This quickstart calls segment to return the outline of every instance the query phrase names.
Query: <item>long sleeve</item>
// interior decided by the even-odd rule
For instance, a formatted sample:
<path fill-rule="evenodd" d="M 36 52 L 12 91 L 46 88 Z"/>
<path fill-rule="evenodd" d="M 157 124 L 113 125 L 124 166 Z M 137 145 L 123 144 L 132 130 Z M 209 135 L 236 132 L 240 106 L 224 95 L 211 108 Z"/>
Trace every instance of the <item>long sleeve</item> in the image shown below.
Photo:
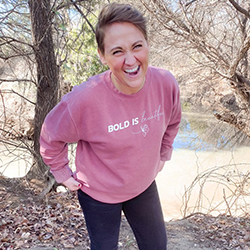
<path fill-rule="evenodd" d="M 174 84 L 172 85 L 176 88 L 172 89 L 172 113 L 167 127 L 163 137 L 161 148 L 161 153 L 160 151 L 162 161 L 167 161 L 171 159 L 171 157 L 173 149 L 172 145 L 177 134 L 179 129 L 179 125 L 181 120 L 181 113 L 180 94 L 178 84 L 174 78 L 173 76 L 173 80 Z"/>
<path fill-rule="evenodd" d="M 57 182 L 63 182 L 72 176 L 72 172 L 69 167 L 68 152 L 68 143 L 72 142 L 77 141 L 77 130 L 73 121 L 71 117 L 66 103 L 62 102 L 56 106 L 47 116 L 42 127 L 40 139 L 40 153 L 43 158 L 44 162 L 48 165 Z"/>

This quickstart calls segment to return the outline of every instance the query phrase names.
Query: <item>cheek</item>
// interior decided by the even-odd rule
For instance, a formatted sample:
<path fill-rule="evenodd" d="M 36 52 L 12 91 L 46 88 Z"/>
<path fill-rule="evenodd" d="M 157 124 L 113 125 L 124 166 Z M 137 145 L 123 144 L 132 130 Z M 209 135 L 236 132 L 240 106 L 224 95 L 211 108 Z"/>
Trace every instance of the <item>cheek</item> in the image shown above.
<path fill-rule="evenodd" d="M 146 50 L 142 53 L 141 57 L 142 55 L 142 59 L 144 62 L 148 62 L 149 58 L 149 52 L 150 51 Z"/>
<path fill-rule="evenodd" d="M 138 54 L 137 55 L 136 57 L 138 61 L 139 61 L 143 64 L 146 64 L 147 66 L 149 59 L 149 55 L 148 50 L 144 50 L 142 51 Z"/>
<path fill-rule="evenodd" d="M 115 58 L 115 60 L 114 58 L 110 64 L 110 68 L 112 68 L 114 70 L 121 70 L 121 69 L 123 65 L 123 59 L 121 58 Z"/>

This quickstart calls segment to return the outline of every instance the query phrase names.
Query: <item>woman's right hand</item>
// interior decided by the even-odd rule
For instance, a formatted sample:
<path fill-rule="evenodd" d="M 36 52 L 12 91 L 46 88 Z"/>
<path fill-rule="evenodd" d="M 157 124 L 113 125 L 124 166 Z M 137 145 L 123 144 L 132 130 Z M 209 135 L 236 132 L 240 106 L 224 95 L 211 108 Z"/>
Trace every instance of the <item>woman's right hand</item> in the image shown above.
<path fill-rule="evenodd" d="M 64 185 L 71 191 L 76 191 L 80 189 L 82 185 L 72 177 L 70 177 L 70 178 L 62 183 Z"/>

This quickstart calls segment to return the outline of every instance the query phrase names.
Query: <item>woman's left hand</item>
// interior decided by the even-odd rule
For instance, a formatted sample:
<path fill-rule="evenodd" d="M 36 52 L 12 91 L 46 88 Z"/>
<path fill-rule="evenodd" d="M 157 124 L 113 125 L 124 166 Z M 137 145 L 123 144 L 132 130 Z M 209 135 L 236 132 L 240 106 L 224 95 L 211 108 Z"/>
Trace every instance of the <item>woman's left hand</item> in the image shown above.
<path fill-rule="evenodd" d="M 73 178 L 74 177 L 70 177 L 70 178 L 62 183 L 64 185 L 70 190 L 72 191 L 76 191 L 80 189 L 81 187 L 81 183 L 80 183 Z"/>
<path fill-rule="evenodd" d="M 160 161 L 160 170 L 162 170 L 164 166 L 165 162 L 166 161 Z"/>

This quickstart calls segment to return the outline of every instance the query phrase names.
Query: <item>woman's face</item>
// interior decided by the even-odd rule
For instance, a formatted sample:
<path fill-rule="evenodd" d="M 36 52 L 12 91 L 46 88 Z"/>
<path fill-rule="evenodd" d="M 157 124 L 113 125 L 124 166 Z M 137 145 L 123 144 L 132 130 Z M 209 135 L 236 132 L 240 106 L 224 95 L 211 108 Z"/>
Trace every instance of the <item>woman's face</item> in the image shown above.
<path fill-rule="evenodd" d="M 146 73 L 148 68 L 149 54 L 149 47 L 147 42 L 143 34 L 136 26 L 132 24 L 127 22 L 121 23 L 114 23 L 110 25 L 105 29 L 104 46 L 104 55 L 99 51 L 100 56 L 102 63 L 107 64 L 112 72 L 111 77 L 113 83 L 116 88 L 123 93 L 128 94 L 132 94 L 137 92 L 143 87 Z"/>

